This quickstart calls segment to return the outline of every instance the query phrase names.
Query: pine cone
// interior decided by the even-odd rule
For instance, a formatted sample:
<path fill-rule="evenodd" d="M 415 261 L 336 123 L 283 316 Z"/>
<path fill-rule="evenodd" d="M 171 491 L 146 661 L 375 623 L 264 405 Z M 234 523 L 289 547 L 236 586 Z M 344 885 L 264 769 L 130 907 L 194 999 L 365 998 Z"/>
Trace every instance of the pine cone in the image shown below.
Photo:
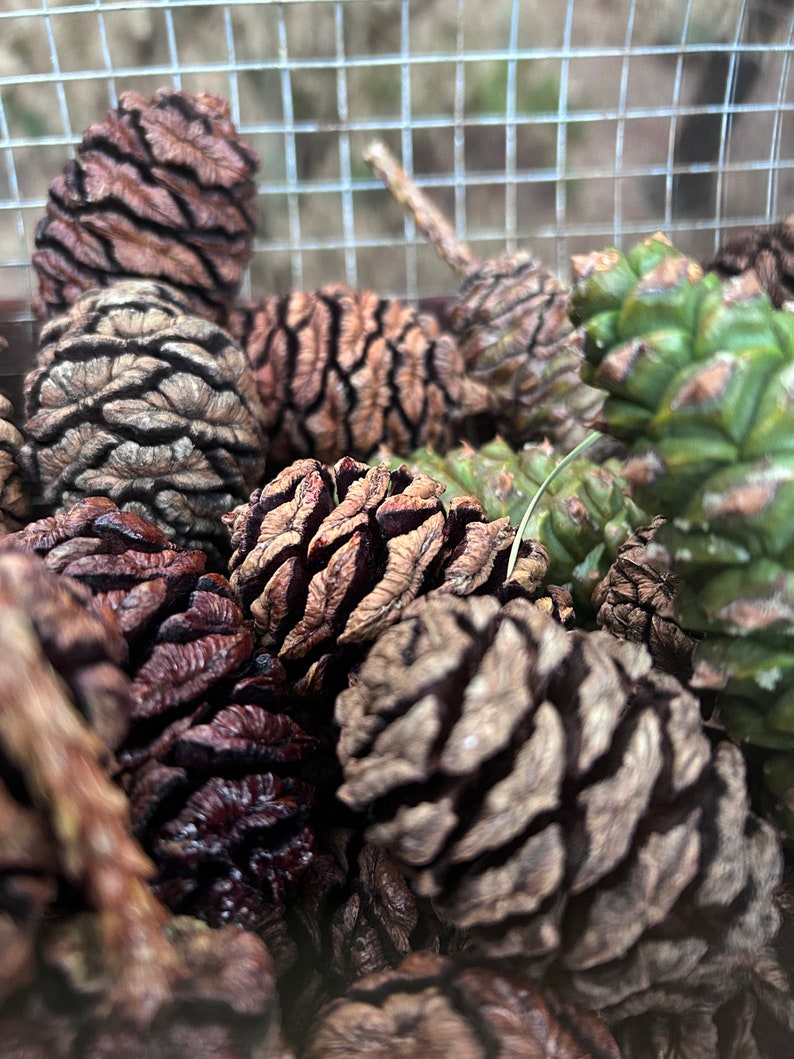
<path fill-rule="evenodd" d="M 719 691 L 719 718 L 736 740 L 786 752 L 767 766 L 781 821 L 794 832 L 794 657 L 790 642 L 794 609 L 791 502 L 794 477 L 790 452 L 794 423 L 791 377 L 794 348 L 791 314 L 774 310 L 751 271 L 723 285 L 657 234 L 624 255 L 613 249 L 577 260 L 580 281 L 571 302 L 585 328 L 587 356 L 594 380 L 610 392 L 603 412 L 611 431 L 631 447 L 624 470 L 644 508 L 674 516 L 657 531 L 654 549 L 681 579 L 676 599 L 676 618 L 686 630 L 706 634 L 695 651 L 695 685 Z"/>
<path fill-rule="evenodd" d="M 40 652 L 40 666 L 55 671 L 70 695 L 71 701 L 107 746 L 117 746 L 126 733 L 130 706 L 129 685 L 118 665 L 124 654 L 124 642 L 115 626 L 90 613 L 87 607 L 91 595 L 77 583 L 54 576 L 33 556 L 10 551 L 0 555 L 0 609 L 4 613 L 0 629 L 0 650 L 8 660 L 16 655 L 15 629 L 29 629 Z M 8 712 L 0 711 L 0 998 L 25 982 L 33 972 L 33 948 L 43 916 L 56 897 L 62 871 L 61 854 L 48 816 L 39 802 L 32 804 L 28 777 L 14 761 L 13 748 L 23 745 L 24 736 L 10 705 L 27 702 L 34 689 L 18 681 L 16 686 L 4 685 L 2 692 Z M 53 733 L 41 732 L 41 739 L 55 740 Z"/>
<path fill-rule="evenodd" d="M 329 286 L 316 291 L 274 295 L 234 312 L 229 323 L 232 334 L 247 353 L 265 410 L 263 425 L 269 441 L 269 456 L 279 467 L 305 455 L 330 464 L 346 455 L 366 459 L 382 446 L 402 455 L 425 443 L 444 449 L 452 442 L 463 401 L 477 402 L 465 396 L 469 388 L 463 377 L 463 362 L 454 338 L 441 332 L 433 319 L 394 299 L 385 299 L 371 291 L 356 291 L 343 286 Z"/>
<path fill-rule="evenodd" d="M 375 141 L 364 152 L 364 158 L 447 264 L 462 278 L 460 289 L 448 313 L 450 328 L 459 341 L 470 383 L 479 400 L 466 408 L 469 413 L 489 412 L 497 432 L 516 447 L 528 441 L 548 439 L 566 451 L 585 438 L 590 423 L 598 416 L 604 398 L 599 391 L 584 384 L 580 376 L 582 359 L 581 341 L 566 314 L 570 289 L 523 250 L 482 262 L 456 235 L 447 220 L 411 179 L 384 144 Z"/>
<path fill-rule="evenodd" d="M 564 472 L 549 484 L 540 504 L 525 529 L 525 535 L 540 542 L 549 552 L 548 581 L 570 589 L 580 624 L 595 615 L 591 595 L 600 577 L 605 576 L 623 541 L 648 518 L 630 498 L 628 482 L 621 476 L 617 458 L 598 463 L 583 455 L 570 463 Z M 513 525 L 519 525 L 530 502 L 562 457 L 548 444 L 527 445 L 516 451 L 498 437 L 474 450 L 466 443 L 442 456 L 429 449 L 416 450 L 406 461 L 411 468 L 432 475 L 446 484 L 445 497 L 472 495 L 481 501 L 488 519 L 508 517 Z"/>
<path fill-rule="evenodd" d="M 126 638 L 133 707 L 128 735 L 117 751 L 121 782 L 130 797 L 134 831 L 158 867 L 153 889 L 174 910 L 199 915 L 213 925 L 231 921 L 281 932 L 282 904 L 311 860 L 313 833 L 308 821 L 314 792 L 301 774 L 317 745 L 282 709 L 283 672 L 277 660 L 254 652 L 252 631 L 232 599 L 227 581 L 218 574 L 204 574 L 204 554 L 172 545 L 156 527 L 102 498 L 88 498 L 68 512 L 41 521 L 3 539 L 0 547 L 22 547 L 40 554 L 50 567 L 92 588 L 95 607 L 113 609 Z"/>
<path fill-rule="evenodd" d="M 17 530 L 23 526 L 30 516 L 30 505 L 25 491 L 19 466 L 19 457 L 23 443 L 22 436 L 13 423 L 14 410 L 12 404 L 4 395 L 0 393 L 0 535 Z M 0 339 L 0 356 L 4 347 L 3 339 Z"/>
<path fill-rule="evenodd" d="M 3 1033 L 2 1054 L 17 1059 L 73 1059 L 77 1056 L 99 1059 L 137 1059 L 143 1055 L 188 1059 L 276 1059 L 272 1048 L 278 1028 L 278 1000 L 271 961 L 264 945 L 255 935 L 232 928 L 213 930 L 184 916 L 171 919 L 166 929 L 180 962 L 180 977 L 172 997 L 158 1008 L 149 1026 L 137 1024 L 113 1007 L 114 977 L 104 961 L 95 918 L 88 916 L 75 916 L 48 929 L 39 948 L 39 973 L 31 987 L 14 995 L 0 1011 Z"/>
<path fill-rule="evenodd" d="M 544 977 L 563 997 L 620 1018 L 649 1009 L 665 1010 L 720 1002 L 740 987 L 743 971 L 778 928 L 778 915 L 771 897 L 781 875 L 781 855 L 773 830 L 749 813 L 741 753 L 726 741 L 713 752 L 702 730 L 698 701 L 672 678 L 653 669 L 646 651 L 600 633 L 566 632 L 526 601 L 445 598 L 429 601 L 417 617 L 409 616 L 381 635 L 358 672 L 356 683 L 337 698 L 336 715 L 341 731 L 338 750 L 345 777 L 339 799 L 371 817 L 367 838 L 387 848 L 411 875 L 417 894 L 431 897 L 445 919 L 470 933 L 466 948 L 492 959 L 510 958 L 534 978 Z"/>
<path fill-rule="evenodd" d="M 308 871 L 304 874 L 288 925 L 299 951 L 299 961 L 282 984 L 283 994 L 291 999 L 283 1015 L 294 1039 L 301 1040 L 319 1007 L 329 999 L 345 993 L 359 978 L 394 967 L 413 950 L 453 951 L 460 946 L 459 933 L 443 925 L 427 900 L 416 897 L 398 866 L 385 850 L 364 841 L 360 830 L 337 826 L 327 831 Z"/>
<path fill-rule="evenodd" d="M 742 274 L 752 269 L 776 308 L 782 308 L 786 302 L 794 300 L 794 215 L 790 215 L 778 224 L 741 229 L 731 233 L 722 242 L 715 257 L 706 267 L 708 271 L 716 273 L 723 280 Z"/>
<path fill-rule="evenodd" d="M 254 619 L 260 647 L 277 655 L 285 666 L 292 690 L 302 694 L 323 690 L 328 695 L 345 685 L 351 668 L 361 657 L 364 647 L 401 616 L 402 611 L 418 595 L 432 590 L 459 595 L 503 589 L 508 556 L 515 532 L 507 518 L 488 523 L 479 503 L 470 497 L 453 503 L 447 515 L 439 498 L 444 485 L 424 474 L 412 475 L 406 468 L 390 471 L 384 463 L 372 468 L 345 457 L 331 471 L 313 459 L 296 461 L 225 519 L 232 535 L 231 584 L 242 609 Z M 531 592 L 538 587 L 547 567 L 547 553 L 524 541 L 512 581 Z"/>
<path fill-rule="evenodd" d="M 88 127 L 76 154 L 50 186 L 46 218 L 38 224 L 33 262 L 39 276 L 40 292 L 37 309 L 43 319 L 63 312 L 85 292 L 127 278 L 161 279 L 175 285 L 189 298 L 193 311 L 221 323 L 237 293 L 244 268 L 250 259 L 256 221 L 254 177 L 260 163 L 251 148 L 239 138 L 229 116 L 229 104 L 215 96 L 160 88 L 149 101 L 134 91 L 123 92 L 118 107 L 109 112 L 105 122 Z"/>
<path fill-rule="evenodd" d="M 36 368 L 28 375 L 25 386 L 27 447 L 25 456 L 42 488 L 45 502 L 63 511 L 83 497 L 100 494 L 160 525 L 171 539 L 205 550 L 215 568 L 223 564 L 229 543 L 219 517 L 245 498 L 263 471 L 265 451 L 258 423 L 262 412 L 242 353 L 218 326 L 186 313 L 186 301 L 163 285 L 140 282 L 126 282 L 82 297 L 67 314 L 44 327 Z"/>
<path fill-rule="evenodd" d="M 352 1059 L 357 1056 L 385 1059 L 398 1055 L 405 1059 L 445 1059 L 449 1056 L 483 1059 L 489 1056 L 520 1059 L 620 1059 L 620 1053 L 605 1024 L 595 1014 L 586 1014 L 561 1003 L 553 996 L 516 977 L 491 968 L 458 965 L 443 957 L 418 951 L 405 958 L 396 970 L 370 975 L 320 1012 L 312 1039 L 302 1059 Z"/>
<path fill-rule="evenodd" d="M 521 251 L 473 265 L 465 274 L 450 314 L 453 334 L 458 338 L 469 376 L 485 388 L 497 432 L 514 445 L 547 438 L 566 452 L 584 439 L 590 424 L 599 414 L 603 399 L 601 392 L 584 384 L 579 374 L 582 362 L 581 339 L 566 316 L 570 289 L 527 253 Z"/>
<path fill-rule="evenodd" d="M 698 641 L 678 624 L 674 616 L 674 596 L 680 580 L 664 563 L 654 562 L 649 553 L 649 547 L 664 519 L 658 516 L 650 525 L 640 528 L 625 541 L 606 575 L 594 590 L 593 597 L 598 625 L 619 639 L 642 643 L 647 647 L 656 666 L 687 684 L 692 674 L 692 654 Z"/>

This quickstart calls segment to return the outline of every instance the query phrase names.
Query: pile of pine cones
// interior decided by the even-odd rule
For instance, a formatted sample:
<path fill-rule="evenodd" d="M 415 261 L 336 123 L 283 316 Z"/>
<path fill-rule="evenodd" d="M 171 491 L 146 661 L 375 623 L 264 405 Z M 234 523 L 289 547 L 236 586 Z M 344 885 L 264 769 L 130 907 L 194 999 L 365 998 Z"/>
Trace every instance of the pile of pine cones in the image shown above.
<path fill-rule="evenodd" d="M 0 1028 L 0 1057 L 193 1056 L 310 1059 L 332 1056 L 772 1059 L 794 1043 L 783 839 L 789 762 L 784 701 L 764 723 L 775 736 L 746 757 L 731 737 L 737 674 L 718 669 L 707 622 L 682 623 L 674 558 L 686 529 L 656 503 L 675 492 L 664 472 L 685 462 L 667 440 L 660 372 L 690 371 L 675 408 L 706 405 L 716 388 L 791 376 L 794 326 L 775 322 L 735 365 L 719 343 L 753 296 L 739 287 L 695 321 L 696 267 L 655 239 L 627 258 L 610 253 L 580 262 L 575 293 L 525 253 L 482 263 L 456 248 L 463 283 L 448 315 L 451 328 L 401 302 L 339 285 L 236 302 L 255 231 L 256 155 L 237 133 L 222 99 L 162 89 L 149 100 L 128 91 L 55 180 L 36 238 L 41 340 L 18 427 L 6 399 L 0 405 Z M 772 591 L 778 607 L 766 623 L 744 588 L 737 618 L 721 581 L 719 644 L 753 611 L 744 654 L 772 659 L 757 681 L 774 685 L 773 663 L 787 672 L 788 581 Z M 785 552 L 790 455 L 780 442 L 774 479 L 755 477 L 729 499 L 764 513 L 774 500 L 774 555 Z M 598 423 L 614 437 L 555 483 L 523 540 L 516 539 L 522 511 L 564 452 Z M 780 301 L 789 279 L 786 224 L 757 240 L 758 273 Z M 751 530 L 721 536 L 706 523 L 688 561 L 739 563 Z M 720 461 L 728 434 L 740 449 L 752 426 L 737 408 L 743 438 L 714 410 L 700 460 Z M 685 366 L 690 324 L 702 360 L 719 348 L 706 391 L 702 365 Z M 721 264 L 745 275 L 755 260 L 750 235 Z"/>

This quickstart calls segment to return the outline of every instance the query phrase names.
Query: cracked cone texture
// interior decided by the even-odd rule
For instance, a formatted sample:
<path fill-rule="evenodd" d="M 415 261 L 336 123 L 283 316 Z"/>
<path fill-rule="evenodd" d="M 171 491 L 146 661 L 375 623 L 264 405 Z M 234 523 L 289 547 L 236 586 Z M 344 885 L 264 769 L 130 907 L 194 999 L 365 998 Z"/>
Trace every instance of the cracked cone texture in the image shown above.
<path fill-rule="evenodd" d="M 432 591 L 462 595 L 512 590 L 532 592 L 538 588 L 547 570 L 548 554 L 532 542 L 523 542 L 514 574 L 506 585 L 507 562 L 515 531 L 507 518 L 488 521 L 479 502 L 471 497 L 459 499 L 447 512 L 439 499 L 445 486 L 425 473 L 412 473 L 405 467 L 390 471 L 385 463 L 372 468 L 346 456 L 330 469 L 311 459 L 295 461 L 226 518 L 234 549 L 230 564 L 230 583 L 244 612 L 254 620 L 260 646 L 282 660 L 292 689 L 304 694 L 346 685 L 351 666 L 359 661 L 367 646 L 395 621 L 416 597 Z"/>
<path fill-rule="evenodd" d="M 76 155 L 50 185 L 46 216 L 37 227 L 33 263 L 39 278 L 38 313 L 45 319 L 63 312 L 86 291 L 128 278 L 160 279 L 181 288 L 195 312 L 222 323 L 239 287 L 244 269 L 252 254 L 256 212 L 253 204 L 258 157 L 234 130 L 227 102 L 215 96 L 161 88 L 148 100 L 135 91 L 125 92 L 104 122 L 87 128 Z"/>
<path fill-rule="evenodd" d="M 544 977 L 564 997 L 617 1018 L 647 1010 L 717 1003 L 737 987 L 742 972 L 778 929 L 773 893 L 781 875 L 782 859 L 774 830 L 749 811 L 741 753 L 726 741 L 713 750 L 702 730 L 698 701 L 672 678 L 653 669 L 645 650 L 602 633 L 566 632 L 526 600 L 430 599 L 423 609 L 382 634 L 358 672 L 356 683 L 338 697 L 339 753 L 345 780 L 338 797 L 370 818 L 369 839 L 388 848 L 410 875 L 417 893 L 431 898 L 444 919 L 469 932 L 467 948 L 491 959 L 511 959 L 534 977 Z"/>
<path fill-rule="evenodd" d="M 19 459 L 24 440 L 21 434 L 14 424 L 14 410 L 10 401 L 0 392 L 0 535 L 20 529 L 29 518 L 30 508 L 20 469 Z M 0 339 L 0 355 L 4 347 Z"/>
<path fill-rule="evenodd" d="M 663 236 L 653 236 L 624 255 L 613 249 L 576 260 L 580 279 L 572 298 L 572 311 L 583 324 L 592 381 L 609 391 L 603 413 L 610 430 L 631 448 L 624 472 L 634 484 L 640 504 L 671 518 L 656 534 L 655 553 L 665 556 L 682 582 L 676 597 L 676 617 L 686 629 L 706 635 L 696 650 L 694 680 L 701 686 L 720 689 L 719 715 L 735 739 L 788 753 L 769 761 L 770 784 L 786 827 L 794 825 L 794 659 L 790 643 L 794 606 L 794 464 L 791 440 L 794 435 L 794 315 L 775 310 L 751 271 L 724 284 L 674 249 Z"/>
<path fill-rule="evenodd" d="M 243 353 L 220 327 L 192 314 L 181 294 L 161 284 L 131 280 L 81 297 L 68 312 L 43 328 L 36 366 L 27 376 L 25 386 L 25 457 L 48 505 L 62 512 L 86 496 L 104 495 L 123 508 L 157 523 L 171 539 L 205 551 L 216 569 L 224 564 L 229 545 L 220 517 L 246 497 L 262 474 L 266 452 L 258 423 L 263 413 Z"/>
<path fill-rule="evenodd" d="M 265 411 L 263 426 L 269 441 L 269 458 L 279 466 L 305 455 L 330 464 L 347 455 L 366 460 L 380 445 L 402 455 L 423 444 L 445 449 L 455 438 L 455 423 L 465 411 L 480 411 L 485 398 L 480 388 L 465 380 L 463 358 L 453 337 L 440 331 L 436 320 L 395 299 L 385 299 L 372 291 L 358 291 L 339 285 L 308 292 L 294 291 L 284 296 L 274 295 L 233 312 L 229 330 L 247 353 Z"/>

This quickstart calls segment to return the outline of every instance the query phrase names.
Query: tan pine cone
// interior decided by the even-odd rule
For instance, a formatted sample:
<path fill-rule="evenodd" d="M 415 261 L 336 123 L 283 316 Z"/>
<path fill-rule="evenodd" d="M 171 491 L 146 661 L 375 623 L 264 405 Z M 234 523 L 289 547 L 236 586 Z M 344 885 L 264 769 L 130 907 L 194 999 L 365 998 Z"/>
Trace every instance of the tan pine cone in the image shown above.
<path fill-rule="evenodd" d="M 173 284 L 188 297 L 193 311 L 222 323 L 237 292 L 251 254 L 256 221 L 254 177 L 260 162 L 250 147 L 239 137 L 231 121 L 228 103 L 215 96 L 161 88 L 148 100 L 133 90 L 122 94 L 118 106 L 109 112 L 105 121 L 87 128 L 76 154 L 50 186 L 46 217 L 38 224 L 33 262 L 39 277 L 38 314 L 45 319 L 63 312 L 86 291 L 127 278 L 157 279 Z"/>
<path fill-rule="evenodd" d="M 505 586 L 507 562 L 515 531 L 507 518 L 488 522 L 478 501 L 470 497 L 453 501 L 448 513 L 440 501 L 443 485 L 424 473 L 413 474 L 405 466 L 391 471 L 385 463 L 372 468 L 345 456 L 330 470 L 315 460 L 297 460 L 226 518 L 234 549 L 230 565 L 230 583 L 244 612 L 252 617 L 260 646 L 281 659 L 294 692 L 329 692 L 345 685 L 351 668 L 378 634 L 399 619 L 411 600 L 430 591 L 457 595 L 515 589 L 532 593 L 539 587 L 548 565 L 547 552 L 532 542 L 524 542 L 512 580 Z"/>
<path fill-rule="evenodd" d="M 674 598 L 679 580 L 669 568 L 668 564 L 656 562 L 648 552 L 658 526 L 664 525 L 665 518 L 656 517 L 650 525 L 640 528 L 625 541 L 606 575 L 593 591 L 593 602 L 599 627 L 604 628 L 617 638 L 643 644 L 648 648 L 655 665 L 686 683 L 693 673 L 692 656 L 697 639 L 682 628 L 675 619 Z"/>
<path fill-rule="evenodd" d="M 320 1012 L 308 1047 L 301 1053 L 302 1059 L 392 1059 L 398 1055 L 403 1059 L 484 1059 L 497 1055 L 503 1059 L 620 1059 L 618 1048 L 604 1023 L 594 1014 L 584 1013 L 562 1003 L 552 994 L 494 967 L 460 966 L 445 957 L 417 951 L 404 959 L 396 969 L 368 976 Z"/>
<path fill-rule="evenodd" d="M 708 271 L 715 272 L 723 281 L 751 270 L 755 272 L 761 286 L 768 294 L 776 308 L 782 308 L 786 302 L 794 300 L 794 213 L 775 225 L 746 228 L 731 232 L 721 243 L 716 255 L 706 266 Z"/>
<path fill-rule="evenodd" d="M 0 393 L 0 535 L 17 530 L 23 526 L 30 516 L 30 506 L 23 482 L 19 464 L 19 457 L 23 444 L 23 437 L 14 424 L 14 409 L 9 399 Z M 0 338 L 0 356 L 5 344 Z"/>
<path fill-rule="evenodd" d="M 443 918 L 469 932 L 467 948 L 493 960 L 509 958 L 571 1000 L 618 1017 L 643 1010 L 720 1002 L 740 987 L 743 971 L 773 936 L 780 921 L 772 897 L 782 871 L 776 834 L 749 811 L 741 753 L 726 742 L 713 751 L 702 730 L 698 701 L 674 679 L 653 669 L 645 650 L 602 633 L 566 632 L 525 600 L 436 598 L 382 634 L 358 671 L 355 683 L 337 698 L 336 717 L 341 729 L 338 751 L 345 776 L 339 799 L 370 817 L 369 839 L 388 848 L 411 876 L 418 894 L 431 897 Z"/>
<path fill-rule="evenodd" d="M 346 455 L 366 460 L 381 447 L 403 455 L 423 444 L 443 450 L 456 438 L 456 420 L 484 400 L 483 392 L 464 379 L 462 356 L 452 335 L 441 332 L 434 318 L 396 300 L 383 298 L 374 292 L 335 285 L 313 291 L 271 296 L 234 311 L 229 320 L 229 330 L 247 353 L 265 410 L 264 430 L 268 438 L 270 459 L 279 467 L 305 455 L 330 464 Z"/>
<path fill-rule="evenodd" d="M 113 612 L 128 644 L 124 665 L 131 679 L 132 707 L 128 734 L 116 752 L 120 782 L 129 796 L 134 832 L 158 868 L 153 889 L 173 910 L 197 915 L 214 925 L 235 922 L 281 937 L 284 903 L 311 861 L 314 838 L 309 819 L 313 798 L 312 784 L 303 778 L 304 765 L 316 752 L 317 741 L 283 711 L 284 670 L 274 658 L 254 651 L 253 631 L 233 600 L 228 582 L 220 574 L 205 573 L 205 555 L 173 545 L 156 526 L 102 498 L 88 498 L 64 513 L 41 520 L 0 541 L 0 549 L 22 548 L 39 554 L 50 568 L 91 588 L 94 609 Z M 273 958 L 289 963 L 290 953 L 282 955 L 274 943 Z"/>
<path fill-rule="evenodd" d="M 63 512 L 85 496 L 106 495 L 121 507 L 157 523 L 171 539 L 205 551 L 214 568 L 223 567 L 229 544 L 220 517 L 245 498 L 263 473 L 265 450 L 258 423 L 263 413 L 243 354 L 220 327 L 189 313 L 185 299 L 172 289 L 152 282 L 130 281 L 82 296 L 67 313 L 43 328 L 37 364 L 25 381 L 25 459 L 46 503 Z"/>

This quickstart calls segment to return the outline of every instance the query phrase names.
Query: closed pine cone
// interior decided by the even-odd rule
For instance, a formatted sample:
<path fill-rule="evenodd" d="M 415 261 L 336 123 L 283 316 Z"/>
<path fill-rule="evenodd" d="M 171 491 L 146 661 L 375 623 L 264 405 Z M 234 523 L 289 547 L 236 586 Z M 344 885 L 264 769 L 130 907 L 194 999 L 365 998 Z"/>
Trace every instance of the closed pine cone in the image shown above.
<path fill-rule="evenodd" d="M 214 567 L 222 567 L 229 545 L 220 517 L 246 497 L 263 472 L 265 452 L 259 425 L 262 411 L 242 352 L 219 326 L 191 314 L 184 298 L 172 289 L 152 282 L 129 281 L 82 296 L 66 313 L 43 328 L 36 366 L 27 376 L 25 386 L 26 444 L 25 458 L 47 504 L 63 512 L 85 496 L 104 495 L 123 508 L 155 522 L 173 540 L 205 551 Z"/>
<path fill-rule="evenodd" d="M 456 436 L 456 422 L 465 411 L 480 411 L 485 393 L 464 379 L 462 356 L 453 337 L 441 331 L 434 319 L 397 300 L 339 285 L 308 292 L 294 291 L 285 296 L 274 295 L 233 312 L 228 327 L 248 356 L 265 410 L 264 429 L 269 441 L 270 458 L 279 466 L 306 455 L 330 464 L 346 455 L 365 460 L 381 446 L 402 455 L 423 444 L 445 449 Z"/>
<path fill-rule="evenodd" d="M 616 641 L 604 633 L 567 633 L 526 600 L 434 599 L 382 635 L 359 670 L 355 684 L 337 698 L 336 716 L 341 728 L 339 753 L 346 779 L 338 797 L 370 816 L 369 839 L 388 848 L 412 877 L 416 892 L 432 898 L 443 917 L 469 932 L 468 948 L 494 959 L 512 958 L 524 971 L 547 980 L 567 998 L 617 1017 L 648 1009 L 715 1003 L 739 989 L 743 972 L 778 928 L 778 915 L 771 899 L 782 869 L 775 832 L 749 812 L 741 753 L 727 742 L 712 750 L 702 730 L 698 701 L 671 677 L 653 670 L 645 649 Z"/>
<path fill-rule="evenodd" d="M 221 323 L 238 290 L 244 269 L 252 254 L 256 215 L 253 203 L 258 158 L 237 134 L 229 115 L 229 104 L 215 96 L 160 88 L 149 101 L 133 90 L 122 94 L 118 106 L 109 112 L 105 121 L 87 128 L 76 155 L 50 185 L 47 214 L 37 227 L 33 263 L 39 278 L 38 312 L 45 319 L 63 312 L 85 292 L 127 278 L 159 279 L 176 285 L 189 299 L 193 310 Z"/>

